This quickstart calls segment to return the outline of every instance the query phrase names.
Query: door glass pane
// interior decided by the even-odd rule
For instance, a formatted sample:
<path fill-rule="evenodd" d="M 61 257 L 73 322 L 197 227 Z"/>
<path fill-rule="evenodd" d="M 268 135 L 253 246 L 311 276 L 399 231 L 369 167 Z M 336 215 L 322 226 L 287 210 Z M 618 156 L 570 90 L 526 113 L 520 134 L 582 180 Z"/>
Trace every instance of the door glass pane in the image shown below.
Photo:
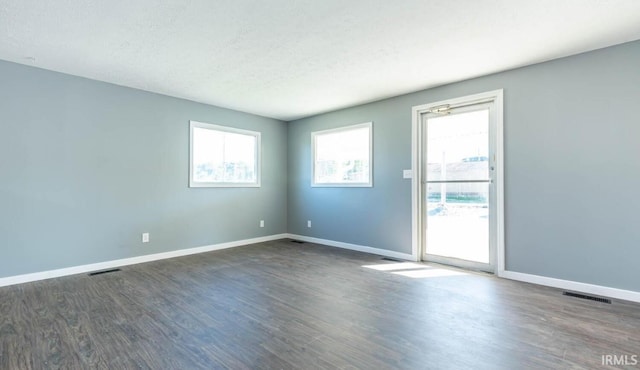
<path fill-rule="evenodd" d="M 434 183 L 428 184 L 426 246 L 426 252 L 429 254 L 483 263 L 489 263 L 489 183 Z"/>
<path fill-rule="evenodd" d="M 488 138 L 489 124 L 489 108 L 476 111 L 427 118 L 427 181 L 448 180 L 484 180 L 489 178 L 489 142 Z"/>

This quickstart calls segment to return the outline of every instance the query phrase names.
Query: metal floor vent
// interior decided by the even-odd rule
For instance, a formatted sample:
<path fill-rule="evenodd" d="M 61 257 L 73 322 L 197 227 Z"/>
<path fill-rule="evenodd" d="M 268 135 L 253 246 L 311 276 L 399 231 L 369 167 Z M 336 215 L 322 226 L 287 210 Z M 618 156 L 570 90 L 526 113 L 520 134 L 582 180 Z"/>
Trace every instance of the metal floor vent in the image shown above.
<path fill-rule="evenodd" d="M 388 257 L 384 257 L 380 259 L 383 260 L 397 262 L 402 262 L 401 260 Z"/>
<path fill-rule="evenodd" d="M 113 269 L 106 270 L 93 272 L 92 272 L 87 275 L 92 276 L 99 275 L 109 273 L 121 271 L 121 269 L 117 268 Z"/>
<path fill-rule="evenodd" d="M 576 293 L 564 291 L 562 295 L 569 296 L 583 299 L 590 300 L 604 303 L 611 304 L 611 300 L 609 299 L 598 297 L 592 296 Z"/>
<path fill-rule="evenodd" d="M 291 242 L 300 244 L 304 244 L 305 243 L 304 241 L 296 240 L 291 240 Z"/>

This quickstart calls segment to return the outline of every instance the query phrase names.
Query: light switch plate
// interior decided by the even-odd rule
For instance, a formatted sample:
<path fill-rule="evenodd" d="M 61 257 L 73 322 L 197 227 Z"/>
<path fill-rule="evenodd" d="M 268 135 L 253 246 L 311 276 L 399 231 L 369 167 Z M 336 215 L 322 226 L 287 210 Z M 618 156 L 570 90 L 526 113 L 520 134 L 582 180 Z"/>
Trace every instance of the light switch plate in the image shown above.
<path fill-rule="evenodd" d="M 406 179 L 411 179 L 412 177 L 412 170 L 410 169 L 406 170 L 403 170 L 403 178 Z"/>

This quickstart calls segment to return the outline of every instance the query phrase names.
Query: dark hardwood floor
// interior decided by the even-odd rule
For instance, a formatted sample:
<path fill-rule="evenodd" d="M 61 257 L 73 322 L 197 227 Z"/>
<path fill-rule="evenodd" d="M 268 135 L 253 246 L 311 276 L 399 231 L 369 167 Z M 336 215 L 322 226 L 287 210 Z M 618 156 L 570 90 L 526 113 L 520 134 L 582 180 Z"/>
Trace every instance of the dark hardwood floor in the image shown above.
<path fill-rule="evenodd" d="M 611 305 L 564 296 L 559 290 L 431 265 L 398 263 L 377 256 L 307 243 L 298 244 L 283 240 L 126 267 L 122 271 L 93 276 L 80 275 L 0 288 L 0 369 L 317 369 L 527 369 L 604 368 L 602 355 L 627 356 L 627 368 L 640 368 L 631 362 L 640 354 L 640 305 L 614 300 Z"/>

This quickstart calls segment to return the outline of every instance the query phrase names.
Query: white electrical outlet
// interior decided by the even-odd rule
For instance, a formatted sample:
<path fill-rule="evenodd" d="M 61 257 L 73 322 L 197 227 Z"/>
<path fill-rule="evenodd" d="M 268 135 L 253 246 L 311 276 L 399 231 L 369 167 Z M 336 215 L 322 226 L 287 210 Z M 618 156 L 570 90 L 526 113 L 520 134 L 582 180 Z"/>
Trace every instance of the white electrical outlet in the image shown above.
<path fill-rule="evenodd" d="M 403 170 L 403 178 L 406 179 L 411 179 L 412 177 L 412 170 L 410 169 L 408 170 Z"/>
<path fill-rule="evenodd" d="M 144 243 L 148 243 L 150 240 L 150 234 L 148 233 L 143 233 L 142 236 L 142 242 Z"/>
<path fill-rule="evenodd" d="M 311 228 L 311 222 L 309 219 L 307 222 L 307 227 L 310 228 Z"/>
<path fill-rule="evenodd" d="M 265 224 L 264 220 L 260 220 L 259 225 L 262 229 L 265 225 Z"/>

